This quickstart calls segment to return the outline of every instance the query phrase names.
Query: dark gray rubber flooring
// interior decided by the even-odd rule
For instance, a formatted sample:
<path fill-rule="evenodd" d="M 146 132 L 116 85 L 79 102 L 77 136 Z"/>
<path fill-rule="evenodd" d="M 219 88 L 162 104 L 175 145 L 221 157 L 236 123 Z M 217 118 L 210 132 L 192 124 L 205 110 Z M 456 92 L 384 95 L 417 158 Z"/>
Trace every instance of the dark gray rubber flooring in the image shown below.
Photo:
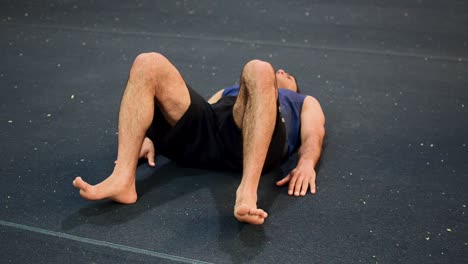
<path fill-rule="evenodd" d="M 466 263 L 468 246 L 467 196 L 468 184 L 468 3 L 464 1 L 383 1 L 357 0 L 339 1 L 12 1 L 0 0 L 0 177 L 0 263 L 7 263 L 307 263 Z M 239 178 L 237 174 L 182 168 L 160 156 L 157 170 L 143 165 L 138 170 L 139 202 L 128 207 L 105 201 L 94 203 L 82 200 L 70 183 L 78 174 L 94 184 L 111 173 L 116 152 L 116 134 L 118 106 L 133 58 L 144 51 L 158 51 L 170 58 L 191 85 L 205 97 L 237 81 L 243 63 L 254 58 L 266 60 L 295 74 L 303 92 L 319 98 L 327 118 L 327 136 L 317 181 L 319 188 L 317 195 L 300 198 L 289 197 L 284 190 L 272 184 L 285 173 L 279 170 L 263 176 L 259 192 L 259 205 L 271 214 L 262 227 L 239 224 L 231 215 Z M 295 165 L 292 158 L 283 170 Z"/>

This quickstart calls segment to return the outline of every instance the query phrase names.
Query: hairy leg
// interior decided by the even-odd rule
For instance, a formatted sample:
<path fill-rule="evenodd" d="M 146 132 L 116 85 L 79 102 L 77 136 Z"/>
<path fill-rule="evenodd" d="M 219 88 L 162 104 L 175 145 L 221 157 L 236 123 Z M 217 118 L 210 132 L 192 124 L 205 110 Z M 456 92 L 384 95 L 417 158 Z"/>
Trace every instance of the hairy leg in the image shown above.
<path fill-rule="evenodd" d="M 165 117 L 172 126 L 182 117 L 190 104 L 190 97 L 185 83 L 177 69 L 162 55 L 155 53 L 145 53 L 137 57 L 131 69 L 129 79 L 121 103 L 119 115 L 118 138 L 118 148 L 117 161 L 112 174 L 98 185 L 90 185 L 78 176 L 73 182 L 73 185 L 80 190 L 81 197 L 91 200 L 96 200 L 108 198 L 121 203 L 134 203 L 137 199 L 135 184 L 135 176 L 139 153 L 147 130 L 153 120 L 155 98 Z"/>
<path fill-rule="evenodd" d="M 234 210 L 234 215 L 239 221 L 246 222 L 253 224 L 262 224 L 267 216 L 267 212 L 257 208 L 257 191 L 263 166 L 265 161 L 271 140 L 275 125 L 277 111 L 276 109 L 277 93 L 275 73 L 271 65 L 265 62 L 254 60 L 245 65 L 241 78 L 241 85 L 238 98 L 234 106 L 234 119 L 236 123 L 242 130 L 243 142 L 243 173 L 241 182 L 236 193 L 236 202 Z"/>

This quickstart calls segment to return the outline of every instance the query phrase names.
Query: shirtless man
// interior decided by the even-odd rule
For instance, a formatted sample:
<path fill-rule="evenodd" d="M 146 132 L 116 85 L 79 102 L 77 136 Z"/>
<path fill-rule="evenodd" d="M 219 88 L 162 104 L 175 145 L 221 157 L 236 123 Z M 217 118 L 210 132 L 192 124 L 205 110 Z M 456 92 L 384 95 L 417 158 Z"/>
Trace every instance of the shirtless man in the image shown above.
<path fill-rule="evenodd" d="M 325 118 L 319 103 L 313 97 L 300 94 L 294 77 L 282 70 L 275 71 L 269 63 L 258 60 L 249 61 L 243 68 L 239 86 L 219 91 L 207 103 L 187 85 L 179 72 L 163 55 L 156 53 L 143 53 L 136 58 L 131 68 L 128 82 L 121 103 L 118 124 L 118 149 L 117 160 L 112 174 L 98 184 L 90 185 L 78 176 L 72 183 L 79 190 L 82 197 L 90 200 L 111 199 L 119 203 L 130 204 L 136 202 L 137 194 L 135 185 L 136 169 L 139 158 L 146 158 L 151 166 L 154 166 L 155 151 L 184 165 L 193 167 L 242 170 L 242 178 L 236 192 L 234 215 L 239 221 L 254 224 L 262 224 L 269 214 L 257 207 L 257 190 L 262 172 L 266 171 L 278 165 L 293 152 L 299 150 L 299 159 L 296 167 L 283 179 L 277 182 L 278 187 L 289 183 L 288 195 L 303 196 L 310 190 L 313 195 L 316 191 L 316 175 L 315 168 L 320 156 L 325 132 L 324 128 Z"/>

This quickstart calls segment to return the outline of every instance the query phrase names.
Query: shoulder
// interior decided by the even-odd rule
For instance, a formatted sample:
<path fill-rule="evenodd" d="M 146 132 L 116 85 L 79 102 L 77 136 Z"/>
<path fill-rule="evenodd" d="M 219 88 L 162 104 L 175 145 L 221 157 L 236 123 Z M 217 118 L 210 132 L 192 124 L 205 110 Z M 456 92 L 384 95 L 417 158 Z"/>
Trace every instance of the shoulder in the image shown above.
<path fill-rule="evenodd" d="M 324 123 L 325 121 L 325 117 L 321 106 L 318 100 L 315 98 L 311 96 L 305 96 L 303 106 L 301 111 L 301 115 L 306 117 L 307 119 L 312 118 Z"/>
<path fill-rule="evenodd" d="M 318 100 L 314 97 L 309 95 L 303 95 L 305 96 L 304 101 L 304 105 L 308 105 L 309 106 L 313 105 L 318 106 L 316 105 L 320 106 L 320 104 Z"/>
<path fill-rule="evenodd" d="M 239 85 L 235 85 L 228 87 L 224 89 L 223 88 L 223 92 L 222 96 L 237 96 L 237 95 L 239 92 Z"/>

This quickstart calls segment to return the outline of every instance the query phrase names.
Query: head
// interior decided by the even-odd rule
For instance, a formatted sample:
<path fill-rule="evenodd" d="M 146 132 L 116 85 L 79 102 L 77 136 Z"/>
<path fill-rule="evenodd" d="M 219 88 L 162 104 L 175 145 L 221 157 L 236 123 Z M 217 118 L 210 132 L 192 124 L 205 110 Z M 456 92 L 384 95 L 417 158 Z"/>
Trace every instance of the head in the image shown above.
<path fill-rule="evenodd" d="M 276 73 L 276 77 L 278 88 L 283 88 L 291 90 L 299 93 L 299 87 L 296 79 L 292 74 L 288 73 L 281 69 L 279 69 Z"/>

